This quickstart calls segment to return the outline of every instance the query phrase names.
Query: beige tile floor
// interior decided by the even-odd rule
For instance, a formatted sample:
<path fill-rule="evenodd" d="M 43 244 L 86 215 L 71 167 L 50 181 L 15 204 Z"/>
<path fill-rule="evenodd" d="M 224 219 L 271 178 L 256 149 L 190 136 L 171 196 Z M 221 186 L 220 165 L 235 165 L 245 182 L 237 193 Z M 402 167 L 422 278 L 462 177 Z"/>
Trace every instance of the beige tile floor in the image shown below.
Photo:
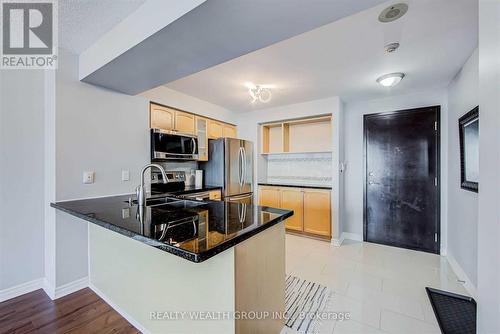
<path fill-rule="evenodd" d="M 440 333 L 438 326 L 424 288 L 428 286 L 463 294 L 467 294 L 444 257 L 427 253 L 369 243 L 345 240 L 341 247 L 333 247 L 327 242 L 286 234 L 286 269 L 287 273 L 328 286 L 334 291 L 334 311 L 351 312 L 351 319 L 335 323 L 332 333 L 392 333 L 396 334 L 411 333 Z M 286 330 L 281 333 L 292 333 L 294 331 Z"/>

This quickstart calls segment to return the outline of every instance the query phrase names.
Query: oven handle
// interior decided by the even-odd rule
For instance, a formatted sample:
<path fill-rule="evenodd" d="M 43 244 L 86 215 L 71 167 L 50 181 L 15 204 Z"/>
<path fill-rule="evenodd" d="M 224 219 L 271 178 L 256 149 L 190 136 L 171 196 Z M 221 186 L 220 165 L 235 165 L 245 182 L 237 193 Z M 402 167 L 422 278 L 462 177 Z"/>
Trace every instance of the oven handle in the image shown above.
<path fill-rule="evenodd" d="M 191 199 L 200 200 L 209 199 L 210 193 L 208 192 L 204 192 L 202 193 L 198 193 L 188 194 L 180 196 L 181 197 L 187 199 Z"/>

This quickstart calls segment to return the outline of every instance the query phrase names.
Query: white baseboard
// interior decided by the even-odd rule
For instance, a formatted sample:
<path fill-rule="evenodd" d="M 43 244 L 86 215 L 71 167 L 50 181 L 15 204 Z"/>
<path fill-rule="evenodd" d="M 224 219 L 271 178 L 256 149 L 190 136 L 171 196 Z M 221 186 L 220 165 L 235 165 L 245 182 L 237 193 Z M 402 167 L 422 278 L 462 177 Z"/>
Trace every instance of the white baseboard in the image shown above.
<path fill-rule="evenodd" d="M 63 285 L 58 287 L 55 287 L 47 281 L 44 281 L 43 288 L 47 295 L 53 300 L 55 300 L 77 291 L 89 286 L 89 280 L 87 276 L 82 278 L 74 281 Z"/>
<path fill-rule="evenodd" d="M 456 260 L 451 254 L 446 254 L 446 258 L 450 265 L 452 269 L 458 278 L 460 280 L 465 282 L 463 285 L 466 290 L 470 295 L 472 297 L 477 300 L 477 292 L 476 288 L 463 269 Z"/>
<path fill-rule="evenodd" d="M 151 332 L 145 328 L 138 322 L 126 312 L 117 305 L 111 300 L 101 291 L 91 283 L 89 283 L 89 288 L 92 290 L 102 299 L 109 305 L 139 331 L 144 334 L 150 334 Z"/>
<path fill-rule="evenodd" d="M 57 299 L 55 297 L 56 294 L 55 291 L 56 290 L 54 285 L 47 281 L 47 279 L 44 279 L 43 281 L 43 285 L 42 287 L 46 294 L 53 300 Z"/>
<path fill-rule="evenodd" d="M 340 247 L 342 244 L 344 240 L 344 234 L 342 233 L 340 237 L 340 238 L 336 239 L 338 238 L 332 238 L 332 242 L 331 240 L 333 246 L 336 247 Z"/>
<path fill-rule="evenodd" d="M 363 239 L 363 236 L 355 233 L 343 232 L 341 238 L 342 240 L 349 239 L 347 240 L 361 241 L 362 243 Z"/>
<path fill-rule="evenodd" d="M 0 290 L 0 302 L 20 296 L 24 294 L 32 292 L 39 289 L 43 288 L 43 278 L 39 278 L 34 280 L 17 285 L 6 289 Z"/>
<path fill-rule="evenodd" d="M 84 278 L 79 279 L 56 288 L 55 291 L 55 298 L 53 299 L 57 299 L 77 291 L 87 287 L 89 286 L 89 281 L 88 277 L 84 277 Z"/>
<path fill-rule="evenodd" d="M 340 237 L 341 238 L 332 238 L 332 245 L 336 247 L 337 247 L 341 246 L 343 242 L 347 239 L 349 240 L 360 241 L 362 242 L 363 241 L 363 237 L 360 235 L 355 233 L 343 232 Z"/>

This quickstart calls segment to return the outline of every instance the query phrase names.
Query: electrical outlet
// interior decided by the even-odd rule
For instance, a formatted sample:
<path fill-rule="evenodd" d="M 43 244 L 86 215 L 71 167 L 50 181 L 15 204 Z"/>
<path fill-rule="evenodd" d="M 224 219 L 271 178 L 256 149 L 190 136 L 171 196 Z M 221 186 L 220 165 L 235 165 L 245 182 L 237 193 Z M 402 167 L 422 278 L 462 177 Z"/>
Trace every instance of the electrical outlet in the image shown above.
<path fill-rule="evenodd" d="M 90 184 L 94 183 L 94 172 L 92 171 L 84 171 L 83 174 L 83 183 L 86 184 Z"/>
<path fill-rule="evenodd" d="M 129 170 L 122 170 L 122 181 L 129 181 L 130 179 L 130 174 Z"/>

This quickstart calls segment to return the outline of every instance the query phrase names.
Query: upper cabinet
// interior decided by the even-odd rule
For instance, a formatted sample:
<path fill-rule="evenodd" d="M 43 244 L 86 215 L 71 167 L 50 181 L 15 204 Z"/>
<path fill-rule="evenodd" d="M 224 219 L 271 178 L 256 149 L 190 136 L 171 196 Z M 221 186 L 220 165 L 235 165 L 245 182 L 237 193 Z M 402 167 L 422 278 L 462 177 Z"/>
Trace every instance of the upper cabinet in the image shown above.
<path fill-rule="evenodd" d="M 208 161 L 208 137 L 207 133 L 208 127 L 208 119 L 201 117 L 197 116 L 195 117 L 196 129 L 196 133 L 198 140 L 198 161 Z"/>
<path fill-rule="evenodd" d="M 226 123 L 214 120 L 209 120 L 208 123 L 208 135 L 209 139 L 215 139 L 223 137 L 233 138 L 237 138 L 237 133 L 236 126 Z"/>
<path fill-rule="evenodd" d="M 223 127 L 223 137 L 233 138 L 237 138 L 237 135 L 236 126 L 231 125 L 227 124 L 224 124 Z"/>
<path fill-rule="evenodd" d="M 195 134 L 195 116 L 189 113 L 180 111 L 172 108 L 151 103 L 150 106 L 150 127 L 169 131 L 176 131 L 187 134 Z"/>
<path fill-rule="evenodd" d="M 175 116 L 175 130 L 181 133 L 190 134 L 195 134 L 195 115 L 188 113 L 180 111 L 176 111 Z"/>
<path fill-rule="evenodd" d="M 311 118 L 285 121 L 265 124 L 261 125 L 261 154 L 290 153 L 325 152 L 332 152 L 332 132 L 331 115 Z"/>
<path fill-rule="evenodd" d="M 195 135 L 198 139 L 198 161 L 208 161 L 208 139 L 215 139 L 223 137 L 237 138 L 237 132 L 236 126 L 223 122 L 199 116 L 195 114 L 188 112 L 153 103 L 150 103 L 150 128 L 159 129 L 169 131 L 174 131 L 185 134 Z"/>
<path fill-rule="evenodd" d="M 223 124 L 220 122 L 213 120 L 209 120 L 208 123 L 208 138 L 211 139 L 215 139 L 223 137 Z"/>
<path fill-rule="evenodd" d="M 174 130 L 175 122 L 175 110 L 170 108 L 154 104 L 150 104 L 150 128 L 153 128 L 167 130 Z"/>

